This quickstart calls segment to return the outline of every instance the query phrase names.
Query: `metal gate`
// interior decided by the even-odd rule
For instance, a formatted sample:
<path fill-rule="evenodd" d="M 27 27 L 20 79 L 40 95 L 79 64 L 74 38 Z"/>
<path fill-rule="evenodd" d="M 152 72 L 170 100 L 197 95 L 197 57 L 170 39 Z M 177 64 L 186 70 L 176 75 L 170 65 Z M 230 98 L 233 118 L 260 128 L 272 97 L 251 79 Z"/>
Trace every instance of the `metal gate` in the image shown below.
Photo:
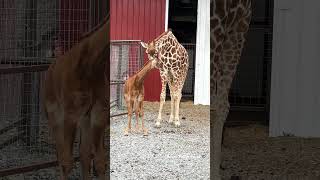
<path fill-rule="evenodd" d="M 273 18 L 273 0 L 263 0 L 261 1 L 252 1 L 253 15 L 252 20 L 247 38 L 248 38 L 235 76 L 229 96 L 230 105 L 232 110 L 257 111 L 265 111 L 267 115 L 269 111 L 270 78 L 271 72 L 272 44 Z"/>
<path fill-rule="evenodd" d="M 92 1 L 80 0 L 2 0 L 0 4 L 0 128 L 0 177 L 5 175 L 16 174 L 52 166 L 56 165 L 55 160 L 55 149 L 47 125 L 47 121 L 42 115 L 42 109 L 39 103 L 41 99 L 40 94 L 43 88 L 43 82 L 48 65 L 54 61 L 56 57 L 61 55 L 79 41 L 82 34 L 89 31 L 98 24 L 107 15 L 107 11 L 109 4 L 104 0 L 96 0 Z"/>
<path fill-rule="evenodd" d="M 120 109 L 124 109 L 125 105 L 123 91 L 123 86 L 126 79 L 134 74 L 142 68 L 143 64 L 144 56 L 144 52 L 142 47 L 140 44 L 141 40 L 115 40 L 111 41 L 111 45 L 110 52 L 111 50 L 110 67 L 110 82 L 111 80 L 110 94 L 111 108 L 116 106 Z"/>

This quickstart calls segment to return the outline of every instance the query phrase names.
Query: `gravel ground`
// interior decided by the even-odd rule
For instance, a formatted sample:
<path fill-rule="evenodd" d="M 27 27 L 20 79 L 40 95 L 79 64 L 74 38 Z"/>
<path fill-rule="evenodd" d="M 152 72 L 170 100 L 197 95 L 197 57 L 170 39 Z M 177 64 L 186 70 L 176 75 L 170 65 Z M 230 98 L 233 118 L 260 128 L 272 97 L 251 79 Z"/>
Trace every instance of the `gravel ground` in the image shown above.
<path fill-rule="evenodd" d="M 146 125 L 149 130 L 149 135 L 145 137 L 140 133 L 133 133 L 128 136 L 124 136 L 123 130 L 127 125 L 127 116 L 120 116 L 111 119 L 111 179 L 118 179 L 122 180 L 126 179 L 209 179 L 210 158 L 209 151 L 210 136 L 209 121 L 209 106 L 195 106 L 190 102 L 181 102 L 181 128 L 176 128 L 166 122 L 169 118 L 170 106 L 170 102 L 166 101 L 163 112 L 163 122 L 161 128 L 154 128 L 154 121 L 157 117 L 159 103 L 152 103 L 146 102 L 144 106 L 145 110 L 145 120 Z M 230 179 L 231 176 L 241 176 L 245 179 L 287 179 L 291 180 L 298 179 L 302 179 L 311 180 L 320 178 L 311 178 L 311 176 L 320 176 L 320 138 L 308 138 L 286 137 L 268 138 L 268 127 L 261 125 L 254 124 L 254 125 L 238 127 L 229 127 L 226 129 L 225 140 L 223 150 L 222 174 L 224 179 Z M 52 153 L 47 154 L 47 150 L 42 154 L 38 152 L 32 153 L 32 151 L 25 153 L 17 143 L 16 146 L 9 146 L 1 150 L 0 157 L 0 169 L 13 166 L 17 163 L 16 159 L 22 160 L 19 164 L 23 164 L 29 159 L 37 160 L 39 155 L 51 159 Z M 28 173 L 1 178 L 1 180 L 10 180 L 57 179 L 58 173 L 56 168 L 50 168 Z M 78 162 L 70 178 L 71 179 L 79 179 L 79 164 Z M 121 112 L 120 110 L 113 110 L 112 115 Z M 7 152 L 11 152 L 12 156 L 8 156 Z M 133 127 L 135 124 L 135 118 L 133 118 Z M 8 159 L 13 157 L 16 154 L 12 160 Z"/>
<path fill-rule="evenodd" d="M 222 150 L 223 156 L 222 166 L 224 170 L 222 172 L 223 176 L 228 180 L 231 175 L 248 177 L 247 179 L 265 179 L 269 176 L 269 179 L 297 179 L 298 177 L 301 179 L 313 179 L 306 177 L 313 176 L 320 176 L 320 138 L 308 138 L 284 137 L 268 138 L 268 127 L 260 125 L 251 125 L 249 126 L 231 128 L 226 128 L 225 141 L 225 145 Z"/>
<path fill-rule="evenodd" d="M 127 116 L 116 117 L 111 119 L 111 126 L 110 133 L 111 139 L 110 154 L 110 158 L 111 179 L 127 180 L 132 179 L 209 179 L 210 172 L 210 149 L 209 106 L 195 106 L 190 102 L 182 102 L 180 106 L 181 123 L 181 127 L 176 128 L 166 122 L 169 118 L 170 108 L 170 101 L 167 101 L 164 106 L 163 113 L 163 121 L 160 128 L 154 128 L 154 122 L 157 117 L 159 103 L 153 103 L 147 102 L 144 104 L 145 116 L 145 123 L 149 131 L 149 135 L 144 137 L 141 133 L 132 133 L 128 136 L 124 136 L 124 129 L 127 125 Z M 135 118 L 133 118 L 133 128 L 135 124 Z"/>

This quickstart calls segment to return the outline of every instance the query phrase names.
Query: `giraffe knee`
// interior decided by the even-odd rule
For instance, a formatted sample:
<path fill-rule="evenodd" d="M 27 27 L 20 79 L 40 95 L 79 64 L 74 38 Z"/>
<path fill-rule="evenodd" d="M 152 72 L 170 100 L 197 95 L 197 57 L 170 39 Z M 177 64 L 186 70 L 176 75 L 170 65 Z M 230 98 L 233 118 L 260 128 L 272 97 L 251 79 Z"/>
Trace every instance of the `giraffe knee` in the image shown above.
<path fill-rule="evenodd" d="M 163 101 L 164 103 L 166 96 L 166 94 L 165 93 L 161 93 L 160 100 L 161 101 Z"/>
<path fill-rule="evenodd" d="M 181 93 L 174 93 L 172 96 L 173 99 L 177 100 L 181 99 L 181 95 L 182 97 Z"/>
<path fill-rule="evenodd" d="M 180 100 L 182 96 L 182 93 L 180 93 L 176 96 L 179 96 L 177 98 Z"/>
<path fill-rule="evenodd" d="M 216 121 L 219 121 L 219 123 L 224 123 L 226 120 L 229 113 L 229 110 L 230 106 L 228 102 L 223 102 L 216 104 L 214 108 L 215 115 L 216 117 Z"/>
<path fill-rule="evenodd" d="M 141 110 L 139 113 L 139 117 L 140 117 L 144 116 L 144 112 Z"/>

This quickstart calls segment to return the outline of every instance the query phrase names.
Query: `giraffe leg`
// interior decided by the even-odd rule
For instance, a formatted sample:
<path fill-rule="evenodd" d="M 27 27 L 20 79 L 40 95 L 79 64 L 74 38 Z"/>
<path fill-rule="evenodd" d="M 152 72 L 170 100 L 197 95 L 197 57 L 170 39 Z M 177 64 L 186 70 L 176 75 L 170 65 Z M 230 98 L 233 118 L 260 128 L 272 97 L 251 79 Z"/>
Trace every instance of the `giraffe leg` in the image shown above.
<path fill-rule="evenodd" d="M 84 180 L 85 180 L 89 179 L 90 167 L 91 159 L 90 154 L 91 156 L 91 136 L 89 120 L 89 116 L 86 116 L 86 117 L 82 119 L 80 129 L 81 136 L 80 141 L 80 153 L 81 171 L 81 178 Z"/>
<path fill-rule="evenodd" d="M 210 168 L 212 173 L 211 175 L 213 179 L 217 180 L 221 179 L 220 173 L 221 157 L 221 150 L 222 132 L 223 122 L 220 117 L 221 110 L 219 105 L 220 101 L 220 94 L 219 94 L 221 87 L 220 88 L 221 82 L 221 71 L 220 69 L 222 61 L 222 49 L 224 37 L 224 32 L 222 28 L 219 28 L 222 33 L 219 37 L 221 39 L 215 39 L 219 36 L 210 36 L 212 45 L 210 55 L 213 60 L 213 66 L 210 70 L 210 75 L 212 80 L 210 84 L 211 88 L 210 87 L 211 100 L 210 98 L 211 103 L 210 110 L 210 118 L 212 118 L 212 122 L 210 124 L 212 129 L 211 133 L 211 137 L 213 137 L 213 143 L 211 143 L 212 147 L 210 148 L 213 155 L 212 157 L 213 161 Z"/>
<path fill-rule="evenodd" d="M 133 101 L 129 100 L 131 101 L 127 101 L 128 118 L 128 127 L 124 130 L 124 134 L 126 137 L 131 130 L 131 126 L 132 112 Z"/>
<path fill-rule="evenodd" d="M 228 101 L 228 97 L 226 93 L 222 93 L 225 95 L 221 95 L 219 98 L 217 97 L 215 102 L 213 106 L 213 110 L 211 113 L 211 117 L 213 117 L 213 138 L 214 136 L 213 145 L 213 157 L 214 161 L 213 166 L 213 173 L 217 179 L 220 177 L 220 171 L 222 159 L 221 161 L 222 152 L 223 134 L 224 128 L 224 124 L 228 115 L 230 106 Z"/>
<path fill-rule="evenodd" d="M 218 114 L 216 109 L 212 109 L 211 112 L 210 118 L 211 116 L 213 120 L 213 129 L 212 127 L 213 135 L 213 144 L 212 142 L 213 148 L 212 146 L 213 152 L 213 165 L 212 169 L 213 179 L 217 179 L 217 180 L 221 179 L 220 174 L 221 156 L 221 141 L 223 122 L 222 123 L 220 118 L 219 120 Z"/>
<path fill-rule="evenodd" d="M 59 164 L 60 174 L 60 180 L 64 180 L 68 178 L 63 174 L 63 168 L 62 163 L 64 158 L 63 157 L 63 153 L 64 147 L 63 149 L 64 144 L 64 140 L 63 121 L 63 117 L 61 114 L 57 113 L 59 110 L 54 111 L 56 112 L 49 112 L 48 115 L 48 121 L 49 125 L 52 130 L 52 133 L 55 141 L 56 149 L 56 153 Z"/>
<path fill-rule="evenodd" d="M 174 97 L 170 92 L 171 96 L 171 110 L 170 117 L 168 122 L 171 123 L 173 123 L 174 117 L 174 113 L 175 101 Z"/>
<path fill-rule="evenodd" d="M 139 132 L 140 131 L 139 124 L 139 110 L 140 112 L 139 107 L 140 102 L 136 101 L 134 104 L 135 112 L 136 120 L 136 124 L 135 128 L 136 132 Z"/>
<path fill-rule="evenodd" d="M 143 135 L 146 136 L 148 135 L 148 131 L 146 127 L 145 129 L 144 121 L 144 117 L 143 104 L 143 100 L 139 102 L 139 114 L 142 124 Z"/>
<path fill-rule="evenodd" d="M 76 119 L 77 121 L 80 117 L 77 113 L 71 112 L 73 113 L 65 113 L 64 116 L 64 148 L 63 153 L 64 153 L 62 165 L 62 170 L 65 177 L 71 172 L 73 165 L 73 145 L 76 133 L 76 126 L 77 128 Z"/>
<path fill-rule="evenodd" d="M 171 108 L 170 117 L 168 122 L 171 123 L 173 123 L 174 119 L 175 107 L 175 97 L 173 93 L 173 89 L 172 86 L 173 88 L 171 81 L 169 81 L 168 85 L 169 85 L 171 100 Z"/>
<path fill-rule="evenodd" d="M 178 93 L 174 95 L 175 97 L 174 96 L 175 100 L 174 104 L 175 108 L 174 121 L 174 123 L 176 127 L 180 127 L 180 123 L 179 112 L 179 108 L 181 97 L 181 92 L 179 91 Z"/>
<path fill-rule="evenodd" d="M 225 146 L 225 125 L 223 125 L 222 136 L 222 143 L 221 143 L 224 148 Z"/>
<path fill-rule="evenodd" d="M 92 152 L 94 156 L 94 162 L 95 168 L 97 172 L 99 180 L 104 180 L 106 179 L 105 175 L 106 171 L 106 161 L 107 155 L 106 157 L 105 140 L 104 138 L 105 136 L 106 121 L 105 119 L 107 116 L 106 112 L 102 103 L 97 103 L 93 108 L 91 114 L 91 132 Z"/>
<path fill-rule="evenodd" d="M 155 126 L 158 127 L 160 127 L 160 125 L 162 118 L 161 118 L 163 106 L 165 102 L 166 94 L 166 86 L 167 82 L 164 80 L 162 80 L 162 88 L 160 98 L 160 104 L 158 116 Z"/>

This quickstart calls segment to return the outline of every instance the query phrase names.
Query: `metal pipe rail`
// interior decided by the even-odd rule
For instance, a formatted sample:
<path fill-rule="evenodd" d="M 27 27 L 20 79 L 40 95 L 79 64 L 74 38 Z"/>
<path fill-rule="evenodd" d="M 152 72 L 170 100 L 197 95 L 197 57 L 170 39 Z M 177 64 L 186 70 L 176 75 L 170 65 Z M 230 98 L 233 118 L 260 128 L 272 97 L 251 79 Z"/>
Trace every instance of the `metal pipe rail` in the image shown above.
<path fill-rule="evenodd" d="M 36 170 L 44 169 L 54 167 L 58 165 L 58 161 L 56 160 L 54 161 L 49 161 L 35 164 L 27 166 L 18 167 L 16 168 L 12 168 L 8 169 L 0 170 L 0 177 L 3 177 L 12 175 L 25 173 Z M 75 157 L 74 160 L 75 162 L 79 161 L 80 157 Z"/>

